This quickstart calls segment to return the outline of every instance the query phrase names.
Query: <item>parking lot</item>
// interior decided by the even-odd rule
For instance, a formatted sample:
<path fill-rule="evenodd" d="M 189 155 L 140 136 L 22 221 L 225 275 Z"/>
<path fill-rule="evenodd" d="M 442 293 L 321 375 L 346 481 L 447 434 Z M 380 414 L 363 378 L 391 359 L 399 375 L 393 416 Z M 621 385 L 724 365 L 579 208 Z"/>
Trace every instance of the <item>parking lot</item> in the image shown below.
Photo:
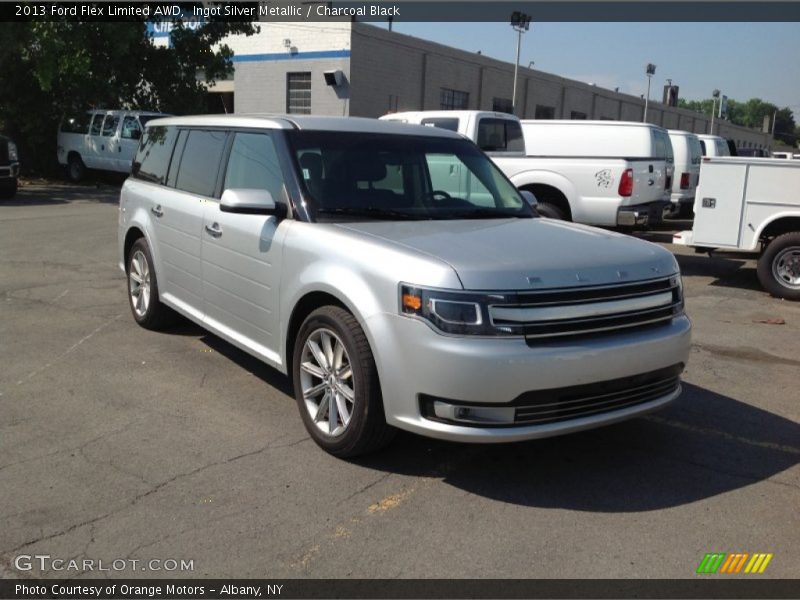
<path fill-rule="evenodd" d="M 16 556 L 42 554 L 60 558 L 192 560 L 193 571 L 104 573 L 108 575 L 218 577 L 691 578 L 706 552 L 769 552 L 775 555 L 762 577 L 797 578 L 800 492 L 800 305 L 771 298 L 759 288 L 754 261 L 735 256 L 711 257 L 674 246 L 685 277 L 687 311 L 694 324 L 693 348 L 682 397 L 665 411 L 610 427 L 554 439 L 500 446 L 460 445 L 401 434 L 384 453 L 346 462 L 321 452 L 305 433 L 287 378 L 187 322 L 164 334 L 138 328 L 130 315 L 116 248 L 118 187 L 105 183 L 99 186 L 27 185 L 0 210 L 0 576 L 78 576 L 74 573 L 16 569 Z M 688 229 L 692 223 L 682 220 L 641 237 L 668 244 L 673 228 Z"/>

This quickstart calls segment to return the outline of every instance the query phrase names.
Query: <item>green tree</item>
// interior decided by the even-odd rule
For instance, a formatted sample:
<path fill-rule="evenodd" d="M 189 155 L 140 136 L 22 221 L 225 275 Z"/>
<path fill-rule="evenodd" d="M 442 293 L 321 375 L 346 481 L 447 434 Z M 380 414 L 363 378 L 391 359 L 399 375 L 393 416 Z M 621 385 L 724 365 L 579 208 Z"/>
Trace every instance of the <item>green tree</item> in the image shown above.
<path fill-rule="evenodd" d="M 104 23 L 60 22 L 0 23 L 0 72 L 11 85 L 0 86 L 0 127 L 14 137 L 20 147 L 24 168 L 51 174 L 55 169 L 57 126 L 64 114 L 96 107 L 142 109 L 180 114 L 204 112 L 206 85 L 232 73 L 232 50 L 222 42 L 225 36 L 233 34 L 251 35 L 258 30 L 253 23 L 230 23 L 214 20 L 197 29 L 186 28 L 179 20 L 174 26 L 171 48 L 156 46 L 148 34 L 145 22 Z"/>
<path fill-rule="evenodd" d="M 797 139 L 796 126 L 793 113 L 788 107 L 779 109 L 776 105 L 758 98 L 754 98 L 744 102 L 728 99 L 727 119 L 735 124 L 760 130 L 763 126 L 765 117 L 769 118 L 769 126 L 771 131 L 773 118 L 775 118 L 775 140 L 794 146 Z M 712 99 L 698 101 L 680 99 L 678 105 L 679 107 L 702 112 L 703 114 L 710 115 L 712 110 Z M 717 100 L 715 111 L 719 111 L 719 105 Z"/>

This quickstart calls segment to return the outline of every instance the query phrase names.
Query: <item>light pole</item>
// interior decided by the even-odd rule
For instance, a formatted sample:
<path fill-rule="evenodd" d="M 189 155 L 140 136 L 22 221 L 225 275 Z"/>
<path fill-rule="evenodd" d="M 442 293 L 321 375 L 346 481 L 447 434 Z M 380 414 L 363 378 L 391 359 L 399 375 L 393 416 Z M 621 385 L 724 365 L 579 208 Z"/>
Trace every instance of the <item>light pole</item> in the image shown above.
<path fill-rule="evenodd" d="M 518 11 L 512 12 L 511 21 L 511 27 L 518 32 L 518 37 L 514 76 L 512 98 L 512 113 L 515 113 L 516 103 L 516 98 L 518 74 L 519 63 L 521 47 L 521 38 L 523 33 L 529 30 L 531 18 L 529 15 Z"/>
<path fill-rule="evenodd" d="M 649 103 L 650 90 L 651 84 L 651 77 L 655 74 L 656 70 L 656 65 L 651 63 L 646 64 L 647 88 L 647 92 L 645 100 L 645 105 L 643 118 L 643 122 L 646 122 Z"/>
<path fill-rule="evenodd" d="M 712 93 L 712 110 L 710 128 L 710 134 L 713 135 L 714 131 L 714 122 L 716 110 L 716 99 L 720 97 L 720 89 L 714 89 Z"/>

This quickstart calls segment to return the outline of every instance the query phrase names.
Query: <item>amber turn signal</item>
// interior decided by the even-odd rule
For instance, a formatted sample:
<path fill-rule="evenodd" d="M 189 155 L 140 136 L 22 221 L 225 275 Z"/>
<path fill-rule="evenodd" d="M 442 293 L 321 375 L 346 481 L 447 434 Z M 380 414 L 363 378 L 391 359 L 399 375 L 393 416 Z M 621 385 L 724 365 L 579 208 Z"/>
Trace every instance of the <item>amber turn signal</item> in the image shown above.
<path fill-rule="evenodd" d="M 402 294 L 402 302 L 403 308 L 412 310 L 413 311 L 418 311 L 422 306 L 422 301 L 421 297 L 416 295 L 410 294 Z"/>

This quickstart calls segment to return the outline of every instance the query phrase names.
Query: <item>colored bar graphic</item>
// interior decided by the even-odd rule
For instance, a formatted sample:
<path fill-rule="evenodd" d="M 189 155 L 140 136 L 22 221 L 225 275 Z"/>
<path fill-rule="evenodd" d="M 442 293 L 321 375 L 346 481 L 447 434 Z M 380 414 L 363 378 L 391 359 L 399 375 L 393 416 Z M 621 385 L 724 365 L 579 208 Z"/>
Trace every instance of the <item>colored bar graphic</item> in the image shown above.
<path fill-rule="evenodd" d="M 773 557 L 773 553 L 756 553 L 751 555 L 750 553 L 706 553 L 696 571 L 699 574 L 738 574 L 743 572 L 745 574 L 762 574 Z"/>

